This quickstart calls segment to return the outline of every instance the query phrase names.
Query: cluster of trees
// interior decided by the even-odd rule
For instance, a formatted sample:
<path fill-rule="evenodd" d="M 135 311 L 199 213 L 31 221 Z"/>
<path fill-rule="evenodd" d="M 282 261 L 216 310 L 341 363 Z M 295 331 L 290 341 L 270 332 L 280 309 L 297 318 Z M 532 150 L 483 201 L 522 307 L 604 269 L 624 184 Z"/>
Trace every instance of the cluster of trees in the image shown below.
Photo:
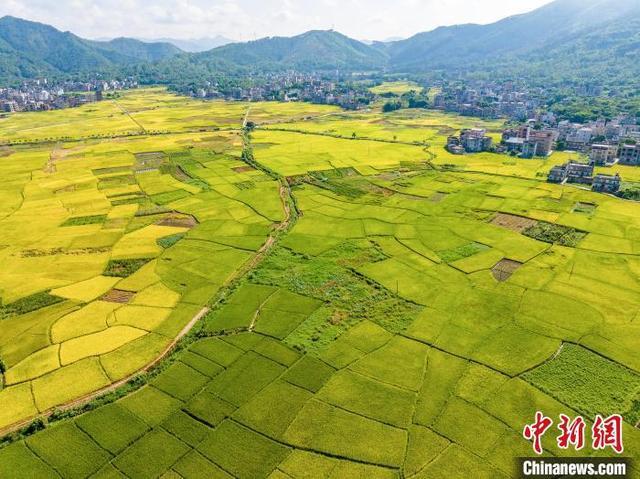
<path fill-rule="evenodd" d="M 640 120 L 640 95 L 636 92 L 619 96 L 580 96 L 569 92 L 561 94 L 553 95 L 547 102 L 547 108 L 561 118 L 578 123 L 583 123 L 600 118 L 611 119 L 622 113 L 626 114 L 630 114 Z"/>
<path fill-rule="evenodd" d="M 399 110 L 401 109 L 403 105 L 400 101 L 387 101 L 383 106 L 382 110 L 384 113 L 388 113 Z"/>
<path fill-rule="evenodd" d="M 399 96 L 392 94 L 384 94 L 383 97 L 390 98 L 394 98 L 384 103 L 382 110 L 385 114 L 405 108 L 411 109 L 422 108 L 428 108 L 430 105 L 429 99 L 425 93 L 420 93 L 412 91 Z"/>

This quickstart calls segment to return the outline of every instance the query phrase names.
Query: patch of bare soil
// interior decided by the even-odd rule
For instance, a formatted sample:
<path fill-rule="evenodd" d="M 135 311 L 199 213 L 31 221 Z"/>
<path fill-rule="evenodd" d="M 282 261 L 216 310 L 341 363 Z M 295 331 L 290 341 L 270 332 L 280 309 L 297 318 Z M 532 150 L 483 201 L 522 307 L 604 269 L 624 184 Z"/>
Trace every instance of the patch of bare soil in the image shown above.
<path fill-rule="evenodd" d="M 179 227 L 184 228 L 194 228 L 198 224 L 196 219 L 192 216 L 186 215 L 179 215 L 169 215 L 165 217 L 156 223 L 159 226 Z"/>
<path fill-rule="evenodd" d="M 248 166 L 241 166 L 232 168 L 233 171 L 237 173 L 243 173 L 252 171 L 256 170 L 252 167 L 247 165 Z"/>
<path fill-rule="evenodd" d="M 393 181 L 401 177 L 403 175 L 397 171 L 392 171 L 394 172 L 387 172 L 377 175 L 377 178 L 382 180 L 385 181 Z"/>
<path fill-rule="evenodd" d="M 498 213 L 490 223 L 519 233 L 520 233 L 534 226 L 539 222 L 530 218 L 523 217 L 505 213 Z"/>
<path fill-rule="evenodd" d="M 146 152 L 136 153 L 135 156 L 136 160 L 143 162 L 149 161 L 160 160 L 164 159 L 167 155 L 163 152 L 161 151 L 158 151 L 154 152 Z"/>
<path fill-rule="evenodd" d="M 140 172 L 151 171 L 155 169 L 159 169 L 165 163 L 167 155 L 161 151 L 155 152 L 144 152 L 135 154 L 136 162 L 135 168 L 134 168 L 136 172 Z"/>
<path fill-rule="evenodd" d="M 100 298 L 103 301 L 114 303 L 125 304 L 129 303 L 135 295 L 133 292 L 115 289 L 112 289 Z"/>
<path fill-rule="evenodd" d="M 521 267 L 522 263 L 512 260 L 507 259 L 503 259 L 494 266 L 492 270 L 492 274 L 497 281 L 503 282 L 509 279 L 515 271 Z"/>

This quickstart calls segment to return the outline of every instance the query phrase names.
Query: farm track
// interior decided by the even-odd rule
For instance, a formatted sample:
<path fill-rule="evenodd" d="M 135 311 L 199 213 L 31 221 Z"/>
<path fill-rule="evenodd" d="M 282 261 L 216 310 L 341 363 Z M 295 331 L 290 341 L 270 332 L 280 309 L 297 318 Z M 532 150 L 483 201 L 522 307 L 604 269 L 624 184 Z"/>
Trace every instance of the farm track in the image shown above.
<path fill-rule="evenodd" d="M 123 113 L 134 123 L 140 128 L 143 134 L 146 134 L 147 132 L 146 128 L 133 117 L 127 109 L 122 106 L 119 102 L 115 101 L 114 102 Z"/>
<path fill-rule="evenodd" d="M 257 267 L 276 243 L 278 235 L 288 229 L 292 221 L 291 210 L 288 200 L 290 192 L 284 185 L 280 185 L 280 196 L 283 203 L 283 207 L 285 214 L 284 220 L 277 225 L 267 239 L 260 248 L 255 255 L 251 258 L 230 277 L 223 286 L 228 286 L 241 278 L 249 272 Z"/>
<path fill-rule="evenodd" d="M 246 128 L 248 122 L 251 109 L 250 105 L 249 107 L 248 107 L 243 120 L 242 128 Z"/>
<path fill-rule="evenodd" d="M 210 311 L 210 307 L 203 307 L 187 324 L 158 357 L 134 373 L 91 393 L 47 410 L 26 420 L 15 423 L 0 430 L 0 438 L 18 431 L 38 419 L 46 419 L 56 412 L 66 411 L 80 407 L 100 397 L 115 391 L 140 375 L 148 372 L 169 356 L 181 340 L 187 336 L 201 319 Z M 258 266 L 275 245 L 280 234 L 288 230 L 294 218 L 291 211 L 292 193 L 286 182 L 283 178 L 278 178 L 280 183 L 279 194 L 282 203 L 285 219 L 276 225 L 264 243 L 253 257 L 246 262 L 226 280 L 221 289 L 228 287 Z M 257 315 L 252 325 L 253 326 L 257 317 Z"/>

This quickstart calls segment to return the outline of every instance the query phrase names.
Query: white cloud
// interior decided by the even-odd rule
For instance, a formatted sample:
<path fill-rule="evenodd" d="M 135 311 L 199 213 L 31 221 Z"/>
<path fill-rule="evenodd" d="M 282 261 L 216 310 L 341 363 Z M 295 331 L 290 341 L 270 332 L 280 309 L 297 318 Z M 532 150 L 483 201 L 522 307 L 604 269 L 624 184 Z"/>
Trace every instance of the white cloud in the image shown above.
<path fill-rule="evenodd" d="M 395 36 L 407 36 L 443 25 L 462 23 L 488 23 L 513 14 L 522 13 L 547 3 L 551 0 L 98 0 L 1 0 L 0 15 L 12 15 L 49 24 L 63 30 L 69 30 L 84 37 L 95 38 L 126 36 L 145 38 L 163 37 L 192 38 L 221 34 L 235 39 L 246 40 L 256 37 L 298 34 L 310 29 L 325 29 L 332 28 L 356 38 L 379 39 Z"/>

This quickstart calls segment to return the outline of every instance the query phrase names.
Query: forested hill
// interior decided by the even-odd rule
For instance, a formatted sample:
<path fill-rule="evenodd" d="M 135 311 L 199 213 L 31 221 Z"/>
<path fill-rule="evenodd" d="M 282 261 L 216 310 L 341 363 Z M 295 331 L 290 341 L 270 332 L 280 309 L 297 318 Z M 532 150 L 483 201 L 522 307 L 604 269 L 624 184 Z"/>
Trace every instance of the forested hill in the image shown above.
<path fill-rule="evenodd" d="M 640 75 L 640 0 L 556 0 L 536 10 L 487 25 L 462 25 L 440 28 L 400 41 L 368 45 L 333 31 L 312 31 L 293 37 L 271 37 L 251 42 L 230 44 L 199 53 L 185 53 L 169 43 L 147 43 L 125 38 L 104 42 L 88 41 L 67 32 L 63 33 L 52 27 L 9 17 L 0 18 L 0 84 L 44 75 L 94 73 L 109 69 L 111 73 L 132 75 L 147 83 L 193 82 L 209 78 L 213 74 L 274 72 L 291 70 L 306 71 L 379 71 L 422 74 L 436 71 L 536 78 L 546 81 L 570 76 L 609 82 L 636 80 Z"/>
<path fill-rule="evenodd" d="M 85 40 L 69 32 L 62 32 L 48 25 L 6 16 L 0 19 L 0 84 L 4 84 L 18 79 L 52 75 L 76 73 L 86 71 L 95 71 L 147 61 L 156 61 L 168 58 L 181 52 L 177 47 L 166 43 L 146 43 L 131 39 L 118 39 L 107 42 L 101 42 Z"/>
<path fill-rule="evenodd" d="M 434 68 L 467 68 L 493 61 L 510 60 L 529 60 L 531 53 L 537 60 L 554 51 L 563 51 L 563 47 L 577 43 L 600 31 L 608 31 L 601 51 L 607 54 L 617 54 L 616 45 L 628 41 L 626 24 L 634 19 L 640 19 L 640 0 L 557 0 L 531 12 L 507 18 L 489 25 L 461 25 L 439 28 L 402 41 L 376 45 L 389 56 L 390 67 L 399 71 L 423 71 Z M 607 58 L 591 58 L 595 63 Z"/>
<path fill-rule="evenodd" d="M 422 74 L 437 71 L 485 74 L 499 77 L 518 76 L 539 78 L 542 82 L 570 77 L 616 82 L 615 73 L 623 83 L 640 75 L 640 63 L 632 59 L 640 57 L 640 0 L 557 0 L 531 12 L 515 16 L 487 25 L 463 25 L 440 28 L 400 41 L 367 45 L 333 31 L 312 31 L 292 38 L 272 37 L 252 42 L 232 44 L 190 56 L 177 56 L 150 66 L 143 66 L 142 71 L 148 81 L 158 78 L 165 81 L 177 76 L 181 78 L 201 78 L 213 72 L 253 72 L 287 70 L 308 70 L 380 71 Z"/>
<path fill-rule="evenodd" d="M 339 69 L 358 70 L 379 69 L 387 63 L 387 55 L 372 47 L 334 31 L 310 31 L 294 37 L 272 37 L 246 43 L 235 43 L 220 47 L 210 51 L 198 54 L 194 59 L 206 63 L 212 61 L 223 61 L 246 68 L 267 70 L 276 69 L 315 70 L 326 70 Z"/>

